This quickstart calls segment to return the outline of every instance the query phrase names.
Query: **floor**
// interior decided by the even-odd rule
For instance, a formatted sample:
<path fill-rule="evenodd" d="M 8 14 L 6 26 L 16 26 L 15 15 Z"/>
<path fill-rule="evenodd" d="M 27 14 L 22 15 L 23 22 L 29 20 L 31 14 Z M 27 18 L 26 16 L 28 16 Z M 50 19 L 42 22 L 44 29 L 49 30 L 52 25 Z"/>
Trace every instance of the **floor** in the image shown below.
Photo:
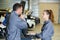
<path fill-rule="evenodd" d="M 54 29 L 55 33 L 54 31 L 54 35 L 52 39 L 53 40 L 60 40 L 60 24 L 54 24 Z M 30 30 L 33 30 L 28 32 L 31 33 L 33 34 L 36 33 L 40 33 L 41 31 L 41 27 L 43 26 L 39 24 L 34 28 Z M 6 40 L 4 39 L 0 39 L 1 40 Z M 41 39 L 37 39 L 35 40 L 39 40 Z"/>

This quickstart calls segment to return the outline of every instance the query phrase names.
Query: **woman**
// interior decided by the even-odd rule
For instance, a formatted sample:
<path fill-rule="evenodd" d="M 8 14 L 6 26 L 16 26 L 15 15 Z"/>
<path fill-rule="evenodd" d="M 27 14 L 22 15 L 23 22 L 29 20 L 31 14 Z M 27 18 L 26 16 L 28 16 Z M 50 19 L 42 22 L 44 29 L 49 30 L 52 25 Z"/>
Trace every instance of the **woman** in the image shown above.
<path fill-rule="evenodd" d="M 54 33 L 53 23 L 52 25 L 53 21 L 54 23 L 54 18 L 52 10 L 44 10 L 43 14 L 44 24 L 41 30 L 41 33 L 39 34 L 34 35 L 38 38 L 41 38 L 41 40 L 52 40 L 52 37 Z"/>

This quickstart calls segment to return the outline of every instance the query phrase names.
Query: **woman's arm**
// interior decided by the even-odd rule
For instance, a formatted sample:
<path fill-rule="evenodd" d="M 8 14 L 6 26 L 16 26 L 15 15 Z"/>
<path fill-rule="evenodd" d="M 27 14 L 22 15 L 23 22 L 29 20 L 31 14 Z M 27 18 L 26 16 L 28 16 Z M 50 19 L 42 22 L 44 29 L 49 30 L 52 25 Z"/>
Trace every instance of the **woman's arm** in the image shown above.
<path fill-rule="evenodd" d="M 44 38 L 51 37 L 52 36 L 54 32 L 53 25 L 49 23 L 45 26 L 44 31 L 43 30 L 39 36 L 41 37 L 39 38 Z"/>

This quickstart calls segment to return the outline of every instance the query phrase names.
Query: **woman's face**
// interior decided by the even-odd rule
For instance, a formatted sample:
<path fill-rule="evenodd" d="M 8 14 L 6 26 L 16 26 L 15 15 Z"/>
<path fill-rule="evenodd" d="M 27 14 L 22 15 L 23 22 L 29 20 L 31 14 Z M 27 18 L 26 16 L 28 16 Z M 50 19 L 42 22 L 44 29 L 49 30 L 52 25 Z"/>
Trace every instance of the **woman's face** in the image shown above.
<path fill-rule="evenodd" d="M 43 19 L 44 21 L 50 18 L 49 17 L 49 16 L 45 10 L 43 13 Z"/>

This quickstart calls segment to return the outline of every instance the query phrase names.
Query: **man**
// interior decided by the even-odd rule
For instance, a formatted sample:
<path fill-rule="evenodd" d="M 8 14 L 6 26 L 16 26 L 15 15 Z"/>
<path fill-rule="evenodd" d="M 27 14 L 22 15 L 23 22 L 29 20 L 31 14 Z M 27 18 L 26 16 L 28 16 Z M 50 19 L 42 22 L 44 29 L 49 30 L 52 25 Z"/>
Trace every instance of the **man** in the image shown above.
<path fill-rule="evenodd" d="M 24 18 L 22 14 L 22 12 L 23 6 L 21 4 L 17 3 L 13 5 L 13 10 L 10 16 L 9 23 L 7 29 L 7 36 L 6 40 L 21 40 L 21 31 L 22 29 L 26 29 L 27 27 L 27 23 Z"/>

